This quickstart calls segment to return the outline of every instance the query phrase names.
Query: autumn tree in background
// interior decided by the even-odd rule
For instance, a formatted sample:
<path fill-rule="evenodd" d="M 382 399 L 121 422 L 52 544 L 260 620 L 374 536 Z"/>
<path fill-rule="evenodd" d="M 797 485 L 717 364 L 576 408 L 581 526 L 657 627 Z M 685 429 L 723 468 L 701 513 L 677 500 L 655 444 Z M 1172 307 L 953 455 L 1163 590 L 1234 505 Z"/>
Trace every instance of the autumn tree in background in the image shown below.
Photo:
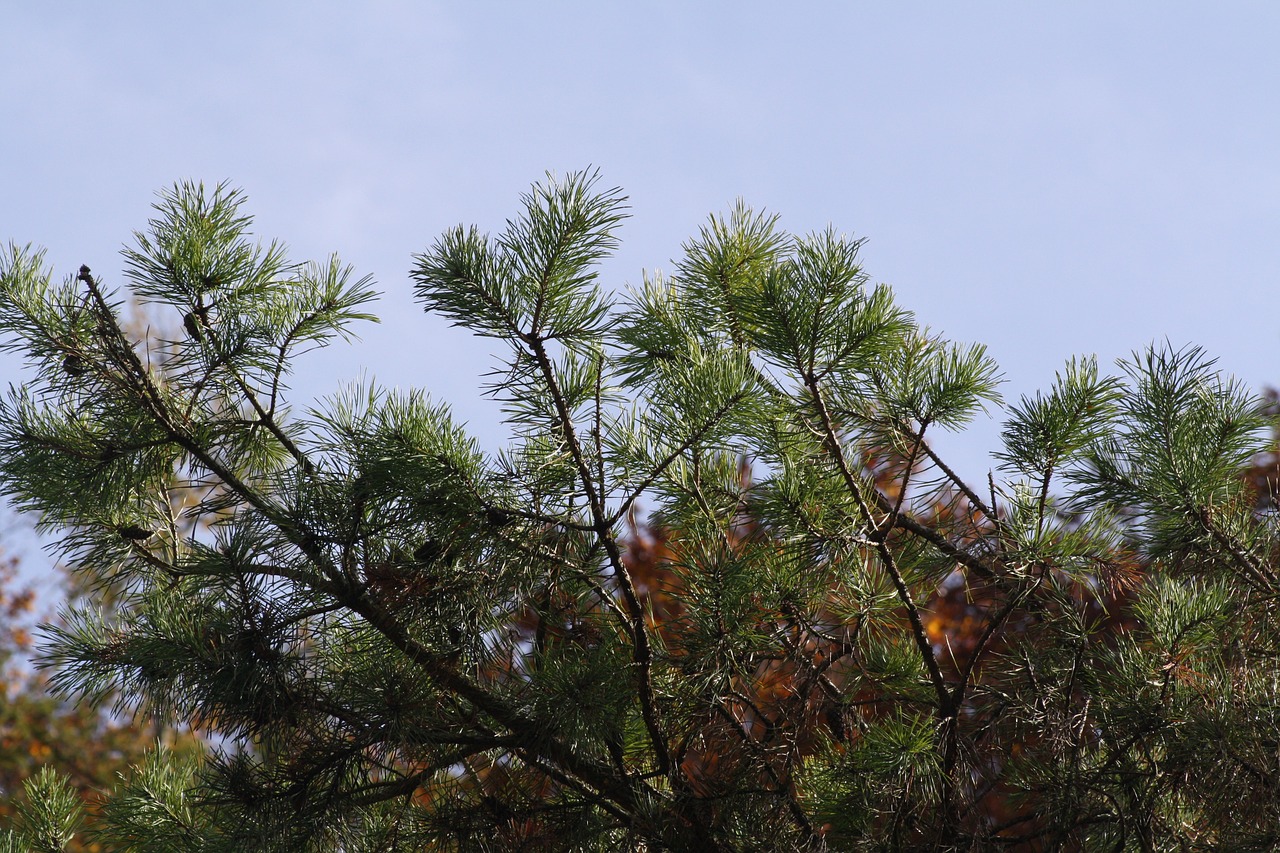
<path fill-rule="evenodd" d="M 29 776 L 48 754 L 43 738 L 42 714 L 36 715 L 24 712 L 26 696 L 31 680 L 23 664 L 31 644 L 30 628 L 33 618 L 36 596 L 32 588 L 19 584 L 19 560 L 15 555 L 0 555 L 0 687 L 3 691 L 0 701 L 0 814 L 9 815 L 11 798 L 21 787 L 22 780 Z"/>
<path fill-rule="evenodd" d="M 851 701 L 836 686 L 854 649 L 843 632 L 811 632 L 802 634 L 807 654 L 826 675 L 817 679 L 789 659 L 766 661 L 738 691 L 739 715 L 724 717 L 702 734 L 713 742 L 693 756 L 684 769 L 705 784 L 713 784 L 740 759 L 743 748 L 767 749 L 788 732 L 801 759 L 823 748 L 826 734 L 840 738 L 849 722 L 849 706 L 865 705 L 854 718 L 875 716 L 870 705 L 884 702 L 876 692 Z M 959 571 L 935 588 L 919 608 L 927 617 L 924 630 L 949 677 L 957 677 L 984 656 L 995 657 L 1026 638 L 1040 622 L 1033 610 L 1020 610 L 992 632 L 991 608 L 997 605 L 994 586 L 962 582 Z M 687 626 L 682 600 L 686 582 L 680 559 L 670 543 L 681 538 L 680 533 L 656 523 L 640 524 L 627 542 L 627 562 L 656 630 L 670 644 Z M 1010 833 L 1011 828 L 1037 820 L 1035 808 L 1027 806 L 1025 792 L 1013 792 L 1008 786 L 994 784 L 971 804 L 971 819 L 1006 829 L 1002 839 L 1016 848 L 1019 834 L 1027 839 L 1029 847 L 1039 847 L 1043 832 Z M 1129 580 L 1101 595 L 1089 595 L 1095 621 L 1095 641 L 1107 642 L 1112 634 L 1134 628 L 1133 592 L 1139 577 L 1136 564 Z M 892 493 L 901 482 L 903 459 L 884 451 L 866 457 L 866 474 L 883 492 Z M 940 499 L 921 509 L 919 520 L 932 524 L 968 508 L 964 498 L 942 490 Z M 759 541 L 770 535 L 767 527 L 746 516 L 738 523 L 734 539 Z M 752 738 L 745 736 L 740 720 L 750 720 Z M 743 465 L 744 484 L 750 488 L 749 470 Z"/>
<path fill-rule="evenodd" d="M 217 726 L 224 740 L 198 758 L 157 750 L 108 799 L 94 839 L 108 848 L 152 851 L 1268 849 L 1280 841 L 1276 524 L 1245 469 L 1267 450 L 1265 407 L 1196 348 L 1149 347 L 1106 376 L 1090 358 L 1069 362 L 1046 392 L 1003 407 L 997 367 L 983 350 L 932 334 L 861 269 L 857 241 L 828 230 L 797 238 L 743 205 L 713 220 L 687 244 L 673 274 L 615 294 L 597 282 L 596 265 L 615 247 L 625 198 L 581 173 L 535 186 L 497 237 L 464 226 L 446 232 L 413 261 L 414 290 L 423 307 L 499 344 L 502 362 L 489 389 L 514 437 L 506 451 L 485 455 L 443 406 L 419 392 L 355 385 L 301 414 L 286 405 L 287 376 L 297 351 L 349 335 L 374 293 L 338 260 L 298 265 L 280 245 L 253 242 L 239 192 L 181 184 L 161 197 L 155 218 L 125 256 L 129 295 L 170 312 L 183 331 L 166 338 L 129 336 L 118 314 L 123 298 L 88 268 L 57 284 L 38 253 L 13 247 L 0 266 L 0 325 L 35 372 L 0 410 L 0 470 L 7 493 L 60 537 L 69 566 L 117 593 L 122 609 L 72 608 L 42 659 L 65 696 L 121 697 L 163 725 Z M 929 443 L 938 430 L 960 430 L 984 407 L 1006 415 L 998 468 L 986 483 L 965 483 Z M 59 776 L 41 773 L 7 843 L 60 850 L 77 811 Z"/>
<path fill-rule="evenodd" d="M 35 777 L 40 769 L 49 768 L 61 773 L 83 808 L 83 826 L 92 832 L 103 796 L 158 743 L 180 752 L 194 750 L 197 744 L 192 733 L 158 727 L 144 717 L 136 718 L 127 707 L 117 714 L 110 705 L 97 707 L 49 692 L 46 675 L 31 669 L 28 660 L 33 651 L 32 627 L 42 607 L 34 589 L 22 583 L 19 558 L 10 555 L 0 565 L 0 668 L 4 671 L 3 694 L 0 698 L 0 822 L 10 823 L 24 804 L 23 783 Z M 72 600 L 110 606 L 99 591 L 70 587 L 57 590 Z M 102 849 L 81 834 L 65 846 L 70 851 Z"/>

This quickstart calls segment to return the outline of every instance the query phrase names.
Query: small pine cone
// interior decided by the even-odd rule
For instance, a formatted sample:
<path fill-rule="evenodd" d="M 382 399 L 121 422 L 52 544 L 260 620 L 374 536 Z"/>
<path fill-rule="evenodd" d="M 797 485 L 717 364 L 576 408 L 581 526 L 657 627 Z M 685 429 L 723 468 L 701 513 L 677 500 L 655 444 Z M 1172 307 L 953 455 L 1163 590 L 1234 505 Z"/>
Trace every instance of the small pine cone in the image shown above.
<path fill-rule="evenodd" d="M 417 547 L 413 553 L 414 560 L 424 563 L 430 563 L 440 558 L 444 552 L 444 548 L 439 541 L 433 538 L 428 538 Z"/>
<path fill-rule="evenodd" d="M 193 312 L 188 312 L 184 317 L 183 322 L 184 328 L 191 339 L 198 342 L 204 338 L 198 320 Z"/>
<path fill-rule="evenodd" d="M 117 528 L 118 534 L 124 539 L 131 541 L 143 541 L 150 538 L 154 535 L 154 531 L 146 529 L 136 525 L 128 525 Z"/>
<path fill-rule="evenodd" d="M 511 513 L 496 507 L 488 507 L 485 512 L 485 521 L 488 526 L 495 529 L 500 529 L 505 527 L 512 523 L 514 519 Z"/>

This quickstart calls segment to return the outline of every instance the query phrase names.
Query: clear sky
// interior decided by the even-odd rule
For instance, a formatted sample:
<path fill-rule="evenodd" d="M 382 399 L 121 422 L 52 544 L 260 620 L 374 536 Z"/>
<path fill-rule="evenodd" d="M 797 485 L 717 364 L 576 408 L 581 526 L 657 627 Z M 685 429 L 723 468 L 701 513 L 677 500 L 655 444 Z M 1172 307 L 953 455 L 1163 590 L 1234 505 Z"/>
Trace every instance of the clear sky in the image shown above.
<path fill-rule="evenodd" d="M 381 285 L 383 325 L 365 327 L 361 343 L 308 357 L 294 385 L 303 403 L 367 372 L 386 384 L 420 386 L 449 401 L 490 447 L 499 444 L 495 407 L 477 397 L 478 376 L 489 366 L 486 345 L 423 315 L 410 298 L 410 257 L 458 221 L 498 231 L 523 190 L 545 172 L 596 166 L 633 199 L 622 250 L 603 272 L 608 285 L 640 282 L 642 269 L 669 269 L 682 241 L 737 197 L 775 212 L 796 232 L 833 225 L 866 238 L 863 261 L 923 322 L 960 340 L 985 342 L 1004 370 L 1010 399 L 1046 386 L 1067 357 L 1096 352 L 1104 365 L 1155 339 L 1198 343 L 1254 388 L 1280 382 L 1275 260 L 1280 219 L 1280 3 L 1097 2 L 1093 3 L 409 2 L 30 3 L 0 0 L 0 240 L 41 243 L 64 274 L 83 264 L 119 283 L 119 247 L 146 223 L 155 192 L 179 179 L 230 180 L 247 191 L 261 237 L 285 239 L 301 259 L 335 252 Z M 963 439 L 944 442 L 968 477 L 983 481 L 999 429 L 994 420 Z M 20 378 L 10 360 L 0 363 L 0 382 Z"/>

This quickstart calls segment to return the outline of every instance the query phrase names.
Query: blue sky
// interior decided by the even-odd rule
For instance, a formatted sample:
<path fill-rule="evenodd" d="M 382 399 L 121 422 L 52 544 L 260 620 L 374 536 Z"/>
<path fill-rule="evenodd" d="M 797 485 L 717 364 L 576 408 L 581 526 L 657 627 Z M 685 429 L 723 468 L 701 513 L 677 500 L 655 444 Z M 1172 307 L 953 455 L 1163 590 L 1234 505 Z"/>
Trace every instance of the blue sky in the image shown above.
<path fill-rule="evenodd" d="M 285 239 L 300 259 L 338 254 L 380 283 L 382 325 L 365 327 L 362 342 L 312 355 L 302 364 L 294 388 L 303 403 L 367 372 L 386 384 L 422 386 L 451 403 L 488 445 L 497 446 L 496 409 L 475 390 L 489 363 L 487 345 L 422 314 L 409 297 L 410 256 L 458 221 L 497 231 L 527 186 L 545 172 L 596 166 L 633 199 L 621 251 L 602 271 L 607 284 L 639 283 L 642 269 L 666 269 L 698 225 L 738 197 L 775 212 L 795 232 L 833 225 L 865 238 L 864 265 L 927 324 L 960 340 L 985 342 L 1004 370 L 1008 398 L 1043 388 L 1070 355 L 1096 352 L 1104 365 L 1155 339 L 1198 343 L 1254 388 L 1280 382 L 1275 259 L 1280 215 L 1279 5 L 1272 3 L 567 3 L 285 2 L 4 4 L 0 49 L 0 240 L 41 243 L 62 273 L 86 262 L 109 281 L 120 281 L 119 247 L 146 223 L 155 192 L 179 179 L 230 180 L 247 191 L 261 237 Z M 942 443 L 969 477 L 984 481 L 999 424 L 994 420 Z M 0 363 L 0 382 L 21 379 L 11 359 Z"/>

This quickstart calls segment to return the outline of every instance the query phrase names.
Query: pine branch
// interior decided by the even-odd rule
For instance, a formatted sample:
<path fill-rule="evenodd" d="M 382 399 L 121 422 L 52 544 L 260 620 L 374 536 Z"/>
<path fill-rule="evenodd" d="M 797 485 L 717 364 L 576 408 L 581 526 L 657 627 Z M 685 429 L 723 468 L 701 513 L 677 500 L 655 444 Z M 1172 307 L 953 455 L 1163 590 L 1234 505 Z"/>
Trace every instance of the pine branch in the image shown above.
<path fill-rule="evenodd" d="M 818 412 L 829 457 L 844 479 L 848 492 L 854 499 L 868 529 L 878 533 L 873 538 L 875 549 L 891 579 L 899 598 L 907 612 L 914 640 L 938 698 L 938 714 L 945 720 L 951 719 L 954 711 L 951 706 L 951 698 L 914 600 L 901 574 L 881 528 L 863 495 L 861 485 L 849 467 L 822 391 L 813 375 L 802 377 L 811 399 Z"/>
<path fill-rule="evenodd" d="M 602 491 L 605 484 L 596 485 L 591 475 L 589 464 L 574 427 L 570 410 L 546 350 L 545 341 L 533 334 L 521 335 L 535 358 L 555 406 L 572 458 L 590 505 L 596 535 L 604 548 L 616 581 L 621 589 L 629 618 L 634 652 L 633 660 L 637 668 L 635 679 L 643 716 L 658 767 L 668 773 L 671 765 L 666 738 L 662 731 L 652 685 L 653 658 L 644 612 L 613 532 L 616 516 L 612 521 L 607 514 Z"/>

